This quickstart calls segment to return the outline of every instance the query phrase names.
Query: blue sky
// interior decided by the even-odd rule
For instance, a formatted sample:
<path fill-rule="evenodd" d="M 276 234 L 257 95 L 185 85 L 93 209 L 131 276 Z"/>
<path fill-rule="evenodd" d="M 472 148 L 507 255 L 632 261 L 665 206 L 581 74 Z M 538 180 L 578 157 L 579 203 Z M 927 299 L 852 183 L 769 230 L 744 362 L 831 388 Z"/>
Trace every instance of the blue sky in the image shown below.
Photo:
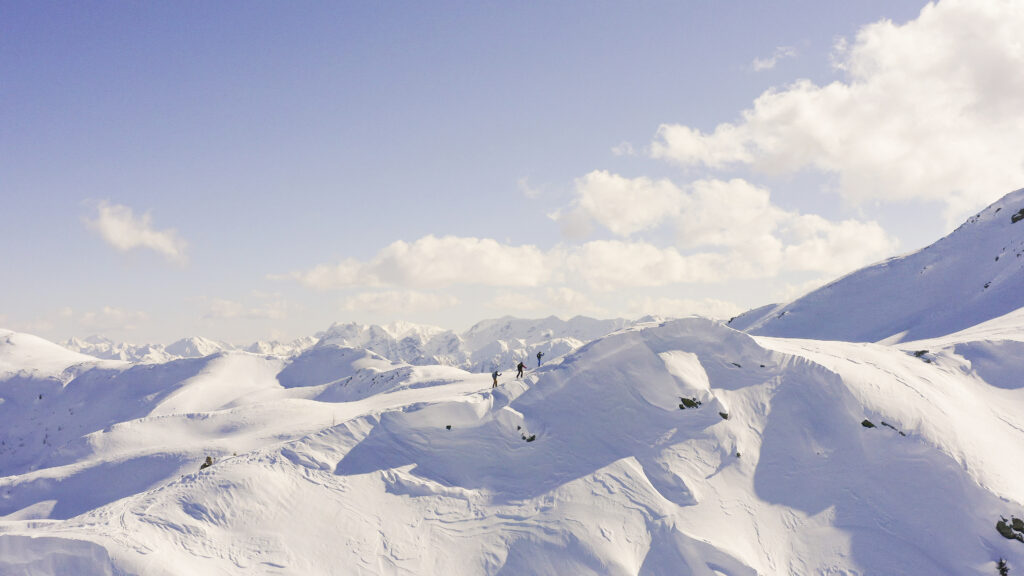
<path fill-rule="evenodd" d="M 929 244 L 970 214 L 1024 184 L 1024 114 L 1016 101 L 1023 86 L 1022 10 L 1015 2 L 887 2 L 622 2 L 58 3 L 0 2 L 0 223 L 5 235 L 0 260 L 0 326 L 56 339 L 99 333 L 121 340 L 167 342 L 192 333 L 237 342 L 308 335 L 337 321 L 384 322 L 406 320 L 462 330 L 478 319 L 500 316 L 729 315 L 764 303 L 785 300 L 860 266 Z"/>

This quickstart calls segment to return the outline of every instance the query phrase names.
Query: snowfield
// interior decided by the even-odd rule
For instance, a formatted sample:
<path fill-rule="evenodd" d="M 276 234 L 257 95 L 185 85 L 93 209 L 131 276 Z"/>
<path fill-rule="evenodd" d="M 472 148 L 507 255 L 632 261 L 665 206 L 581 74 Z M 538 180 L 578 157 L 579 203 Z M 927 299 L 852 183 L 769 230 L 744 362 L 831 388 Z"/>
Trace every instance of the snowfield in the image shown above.
<path fill-rule="evenodd" d="M 0 331 L 0 575 L 462 574 L 725 575 L 996 575 L 999 559 L 1024 574 L 1024 530 L 995 528 L 1000 519 L 1024 518 L 1024 316 L 1021 266 L 1011 252 L 1024 245 L 1024 227 L 1009 218 L 1024 207 L 1024 191 L 1017 191 L 932 247 L 850 275 L 785 307 L 762 308 L 728 324 L 702 318 L 640 321 L 486 321 L 463 335 L 406 325 L 384 328 L 342 324 L 292 347 L 277 344 L 232 350 L 203 339 L 188 339 L 175 349 L 148 350 L 149 360 L 98 359 L 25 334 Z M 514 363 L 546 350 L 545 363 L 516 380 Z M 491 388 L 490 368 L 501 368 L 500 386 Z M 105 350 L 129 350 L 108 341 L 91 341 Z M 206 455 L 216 464 L 199 470 Z"/>

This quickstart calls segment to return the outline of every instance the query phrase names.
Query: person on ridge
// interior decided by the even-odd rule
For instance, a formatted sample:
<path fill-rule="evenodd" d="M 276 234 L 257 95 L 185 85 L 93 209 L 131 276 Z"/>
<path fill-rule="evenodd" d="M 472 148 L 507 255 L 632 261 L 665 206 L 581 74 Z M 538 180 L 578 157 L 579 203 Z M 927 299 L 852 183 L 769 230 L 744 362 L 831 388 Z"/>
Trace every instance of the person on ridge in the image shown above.
<path fill-rule="evenodd" d="M 524 362 L 520 361 L 517 366 L 517 370 L 518 370 L 516 377 L 518 379 L 523 376 L 524 371 L 525 367 Z"/>
<path fill-rule="evenodd" d="M 200 466 L 200 470 L 202 470 L 212 465 L 213 461 L 211 457 L 207 456 L 204 463 Z"/>
<path fill-rule="evenodd" d="M 492 388 L 496 388 L 498 384 L 498 378 L 501 374 L 496 370 L 492 373 L 493 383 Z"/>
<path fill-rule="evenodd" d="M 541 351 L 540 350 L 537 354 L 538 367 L 540 367 L 541 363 L 542 360 L 541 360 L 544 355 L 545 354 Z"/>

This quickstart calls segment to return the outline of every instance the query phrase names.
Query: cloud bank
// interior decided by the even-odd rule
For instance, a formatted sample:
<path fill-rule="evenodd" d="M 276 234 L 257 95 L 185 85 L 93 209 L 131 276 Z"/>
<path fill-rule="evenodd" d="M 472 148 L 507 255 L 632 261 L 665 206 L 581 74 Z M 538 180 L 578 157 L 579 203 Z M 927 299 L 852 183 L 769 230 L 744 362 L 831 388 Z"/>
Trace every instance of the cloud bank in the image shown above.
<path fill-rule="evenodd" d="M 710 134 L 678 123 L 661 125 L 651 150 L 653 156 L 683 165 L 720 169 L 746 164 L 767 173 L 794 173 L 807 167 L 838 175 L 840 192 L 852 202 L 925 200 L 944 203 L 949 225 L 1024 183 L 1024 110 L 1019 101 L 1024 89 L 1024 47 L 1019 30 L 1024 29 L 1024 3 L 1011 0 L 947 0 L 925 6 L 918 18 L 901 26 L 885 20 L 863 27 L 852 43 L 839 43 L 835 61 L 848 78 L 821 87 L 805 79 L 761 94 L 738 122 L 719 124 Z"/>

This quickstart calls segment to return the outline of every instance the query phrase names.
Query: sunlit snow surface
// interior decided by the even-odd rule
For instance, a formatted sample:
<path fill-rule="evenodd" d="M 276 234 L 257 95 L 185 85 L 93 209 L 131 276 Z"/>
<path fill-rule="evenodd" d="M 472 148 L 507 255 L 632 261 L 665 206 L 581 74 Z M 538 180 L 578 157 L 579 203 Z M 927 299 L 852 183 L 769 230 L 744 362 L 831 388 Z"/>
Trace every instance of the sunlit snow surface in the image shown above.
<path fill-rule="evenodd" d="M 24 334 L 0 333 L 0 419 L 4 443 L 0 452 L 0 574 L 993 574 L 999 557 L 1024 569 L 1024 544 L 1002 538 L 993 527 L 1000 516 L 1024 515 L 1024 392 L 1019 379 L 1020 355 L 1003 352 L 1024 342 L 1021 314 L 935 341 L 889 345 L 752 337 L 699 317 L 645 325 L 606 335 L 517 379 L 509 368 L 492 390 L 489 374 L 391 362 L 364 350 L 327 346 L 286 359 L 236 351 L 148 366 L 90 359 Z M 702 402 L 698 408 L 679 409 L 681 396 Z M 199 472 L 204 456 L 213 455 L 217 464 Z"/>
<path fill-rule="evenodd" d="M 293 344 L 257 343 L 244 352 L 194 337 L 169 346 L 132 348 L 100 339 L 69 342 L 75 349 L 102 351 L 105 361 L 23 334 L 0 330 L 0 575 L 69 575 L 393 574 L 502 575 L 993 575 L 1004 558 L 1012 574 L 1024 570 L 1024 544 L 996 532 L 999 519 L 1024 516 L 1024 222 L 1024 191 L 1013 192 L 928 249 L 858 271 L 785 306 L 754 310 L 728 325 L 701 318 L 642 322 L 505 318 L 483 322 L 462 334 L 402 324 L 386 328 L 343 324 Z M 516 380 L 514 363 L 544 350 L 546 363 Z M 500 386 L 492 389 L 490 370 L 501 369 Z M 207 455 L 217 463 L 198 470 Z"/>

